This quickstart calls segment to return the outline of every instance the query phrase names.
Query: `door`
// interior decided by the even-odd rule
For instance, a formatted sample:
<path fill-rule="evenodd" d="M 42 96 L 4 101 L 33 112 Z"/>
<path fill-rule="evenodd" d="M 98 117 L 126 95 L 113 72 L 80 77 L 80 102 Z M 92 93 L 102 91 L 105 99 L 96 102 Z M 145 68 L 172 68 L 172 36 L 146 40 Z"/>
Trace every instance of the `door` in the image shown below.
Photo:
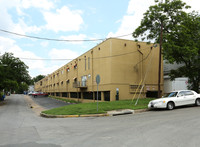
<path fill-rule="evenodd" d="M 176 106 L 179 106 L 184 105 L 185 102 L 183 101 L 185 101 L 184 96 L 184 92 L 182 91 L 178 93 L 177 96 L 174 101 Z"/>
<path fill-rule="evenodd" d="M 185 101 L 186 103 L 184 104 L 194 104 L 196 99 L 196 98 L 195 94 L 191 91 L 185 91 Z"/>

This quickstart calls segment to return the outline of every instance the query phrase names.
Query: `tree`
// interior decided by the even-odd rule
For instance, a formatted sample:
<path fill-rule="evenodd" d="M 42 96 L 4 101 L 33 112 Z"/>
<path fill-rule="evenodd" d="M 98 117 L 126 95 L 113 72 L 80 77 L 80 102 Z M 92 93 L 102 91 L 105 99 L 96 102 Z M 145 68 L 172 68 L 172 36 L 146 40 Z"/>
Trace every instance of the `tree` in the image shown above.
<path fill-rule="evenodd" d="M 161 38 L 160 39 L 161 30 L 163 35 L 162 42 L 166 42 L 167 41 L 165 37 L 167 34 L 171 33 L 174 27 L 175 26 L 181 22 L 183 21 L 182 16 L 186 15 L 186 12 L 182 10 L 190 8 L 190 6 L 187 6 L 186 3 L 185 3 L 180 0 L 165 0 L 165 2 L 159 2 L 159 0 L 155 0 L 155 4 L 156 3 L 154 6 L 150 6 L 146 13 L 144 13 L 144 17 L 141 22 L 140 26 L 133 32 L 133 36 L 134 38 L 141 37 L 142 40 L 146 39 L 149 40 L 156 40 L 153 42 L 158 43 L 159 43 Z"/>
<path fill-rule="evenodd" d="M 28 66 L 23 63 L 19 58 L 15 58 L 12 53 L 6 53 L 2 55 L 0 62 L 0 64 L 5 65 L 7 66 L 0 66 L 0 77 L 1 75 L 0 82 L 0 89 L 5 89 L 14 88 L 11 90 L 15 90 L 17 91 L 20 87 L 21 83 L 24 83 L 29 84 L 31 82 L 31 78 L 29 74 L 28 73 Z"/>
<path fill-rule="evenodd" d="M 199 47 L 200 41 L 200 17 L 198 13 L 194 12 L 193 12 L 183 16 L 184 21 L 181 22 L 171 33 L 166 36 L 168 42 L 163 45 L 164 49 L 163 53 L 166 59 L 168 59 L 169 63 L 173 63 L 175 62 L 179 64 L 183 64 L 184 65 L 176 70 L 172 70 L 170 74 L 172 80 L 173 79 L 182 76 L 188 77 L 189 81 L 189 88 L 194 90 L 197 92 L 199 91 L 200 77 L 200 45 Z"/>
<path fill-rule="evenodd" d="M 10 90 L 14 91 L 18 91 L 19 86 L 17 82 L 17 81 L 7 79 L 3 82 L 5 89 L 5 91 L 10 91 Z"/>
<path fill-rule="evenodd" d="M 22 82 L 23 83 L 20 83 L 18 91 L 18 93 L 22 93 L 21 94 L 25 92 L 23 91 L 28 91 L 28 85 L 26 83 Z"/>
<path fill-rule="evenodd" d="M 33 82 L 37 82 L 46 77 L 43 75 L 39 75 L 33 78 Z"/>
<path fill-rule="evenodd" d="M 150 6 L 146 13 L 144 13 L 144 17 L 141 22 L 140 26 L 133 32 L 133 37 L 138 38 L 136 37 L 141 37 L 142 40 L 146 39 L 152 41 L 152 39 L 155 43 L 159 43 L 163 50 L 163 54 L 165 59 L 172 63 L 176 62 L 177 64 L 183 63 L 186 65 L 175 71 L 171 71 L 171 77 L 172 79 L 178 76 L 187 76 L 191 85 L 191 89 L 198 91 L 199 85 L 196 83 L 199 83 L 199 77 L 196 75 L 199 75 L 199 48 L 197 44 L 199 43 L 199 16 L 195 13 L 187 13 L 183 10 L 190 8 L 190 7 L 180 0 L 165 0 L 165 2 L 159 2 L 159 0 L 155 0 L 155 6 Z"/>

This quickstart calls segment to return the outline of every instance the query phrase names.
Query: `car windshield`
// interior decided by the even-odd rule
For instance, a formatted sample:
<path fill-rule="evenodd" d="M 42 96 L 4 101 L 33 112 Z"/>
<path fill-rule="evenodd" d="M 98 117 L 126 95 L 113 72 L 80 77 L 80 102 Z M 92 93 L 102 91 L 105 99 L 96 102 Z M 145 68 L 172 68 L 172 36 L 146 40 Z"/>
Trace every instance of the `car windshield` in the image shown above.
<path fill-rule="evenodd" d="M 176 97 L 178 92 L 170 92 L 172 93 L 168 93 L 164 96 L 167 97 Z"/>

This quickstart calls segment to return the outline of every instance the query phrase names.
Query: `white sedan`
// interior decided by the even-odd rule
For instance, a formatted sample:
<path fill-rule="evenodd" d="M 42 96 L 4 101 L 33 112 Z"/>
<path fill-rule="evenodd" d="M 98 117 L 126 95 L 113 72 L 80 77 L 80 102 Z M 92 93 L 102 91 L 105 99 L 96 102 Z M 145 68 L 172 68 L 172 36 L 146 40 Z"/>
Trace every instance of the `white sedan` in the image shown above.
<path fill-rule="evenodd" d="M 177 106 L 189 105 L 194 104 L 198 106 L 200 106 L 200 94 L 198 94 L 194 91 L 190 90 L 178 90 L 180 91 L 175 91 L 170 93 L 165 96 L 165 97 L 150 101 L 148 105 L 148 108 L 152 109 L 153 108 L 165 108 L 171 110 L 175 108 Z"/>

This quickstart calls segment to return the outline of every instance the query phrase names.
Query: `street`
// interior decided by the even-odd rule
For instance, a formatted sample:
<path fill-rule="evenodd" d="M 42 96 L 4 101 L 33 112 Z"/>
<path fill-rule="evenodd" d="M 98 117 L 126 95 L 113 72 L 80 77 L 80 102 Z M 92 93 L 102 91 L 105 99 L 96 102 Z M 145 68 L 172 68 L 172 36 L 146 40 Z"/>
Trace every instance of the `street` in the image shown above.
<path fill-rule="evenodd" d="M 200 146 L 200 107 L 194 107 L 196 106 L 178 108 L 171 111 L 163 110 L 155 110 L 142 113 L 109 117 L 90 117 L 68 118 L 43 118 L 33 111 L 27 103 L 27 96 L 21 95 L 12 95 L 7 97 L 3 103 L 0 103 L 0 147 L 74 147 L 146 147 L 196 147 Z"/>

